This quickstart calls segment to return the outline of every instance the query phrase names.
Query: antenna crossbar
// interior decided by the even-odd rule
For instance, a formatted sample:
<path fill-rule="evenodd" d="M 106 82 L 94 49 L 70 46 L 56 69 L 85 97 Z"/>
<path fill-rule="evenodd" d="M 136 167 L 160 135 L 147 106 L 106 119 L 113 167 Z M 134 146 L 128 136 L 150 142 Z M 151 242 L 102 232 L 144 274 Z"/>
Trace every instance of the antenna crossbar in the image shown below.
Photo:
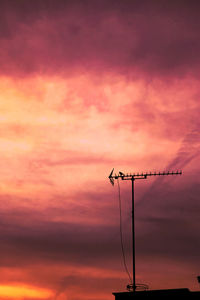
<path fill-rule="evenodd" d="M 132 180 L 141 179 L 145 179 L 149 176 L 156 176 L 173 175 L 181 175 L 182 173 L 182 171 L 172 171 L 154 172 L 148 172 L 124 174 L 125 173 L 120 172 L 117 174 L 115 174 L 113 175 L 114 168 L 109 176 L 109 178 L 112 184 L 114 185 L 114 179 L 122 178 L 120 179 L 125 180 Z"/>

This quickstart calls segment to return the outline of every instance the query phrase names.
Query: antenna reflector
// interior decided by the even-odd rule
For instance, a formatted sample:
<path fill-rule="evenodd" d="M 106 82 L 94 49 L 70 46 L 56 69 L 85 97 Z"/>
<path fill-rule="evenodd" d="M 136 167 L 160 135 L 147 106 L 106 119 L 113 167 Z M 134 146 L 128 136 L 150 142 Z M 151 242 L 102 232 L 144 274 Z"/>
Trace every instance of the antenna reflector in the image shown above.
<path fill-rule="evenodd" d="M 114 169 L 115 168 L 113 168 L 108 178 L 110 179 L 112 176 Z"/>
<path fill-rule="evenodd" d="M 114 168 L 113 168 L 108 178 L 109 178 L 111 184 L 114 186 L 114 180 L 112 175 L 113 175 Z"/>

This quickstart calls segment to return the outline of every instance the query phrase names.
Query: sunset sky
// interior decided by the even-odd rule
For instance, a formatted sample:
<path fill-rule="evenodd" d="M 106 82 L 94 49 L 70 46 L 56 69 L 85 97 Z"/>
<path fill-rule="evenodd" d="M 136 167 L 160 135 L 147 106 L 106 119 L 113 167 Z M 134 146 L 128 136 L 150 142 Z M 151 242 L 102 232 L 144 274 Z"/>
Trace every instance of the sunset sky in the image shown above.
<path fill-rule="evenodd" d="M 121 251 L 119 228 L 119 209 L 117 184 L 113 187 L 107 178 L 113 167 L 116 172 L 173 171 L 182 170 L 183 176 L 150 177 L 146 180 L 138 180 L 135 184 L 136 247 L 136 282 L 148 284 L 150 289 L 179 288 L 200 289 L 195 276 L 200 275 L 200 161 L 200 38 L 200 2 L 191 0 L 57 0 L 0 0 L 0 275 L 0 300 L 110 300 L 114 299 L 112 292 L 125 291 L 129 280 L 124 270 Z M 127 262 L 131 273 L 131 182 L 120 182 L 124 240 Z"/>

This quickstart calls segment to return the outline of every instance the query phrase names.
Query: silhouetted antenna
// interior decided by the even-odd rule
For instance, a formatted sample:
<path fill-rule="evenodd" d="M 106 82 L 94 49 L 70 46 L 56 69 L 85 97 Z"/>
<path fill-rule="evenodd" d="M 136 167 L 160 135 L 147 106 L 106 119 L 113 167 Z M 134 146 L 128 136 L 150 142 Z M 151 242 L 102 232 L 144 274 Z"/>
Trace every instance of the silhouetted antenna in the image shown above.
<path fill-rule="evenodd" d="M 139 288 L 139 285 L 136 285 L 135 276 L 135 223 L 134 218 L 135 220 L 134 211 L 134 181 L 137 179 L 147 179 L 148 176 L 155 176 L 174 175 L 181 175 L 182 173 L 182 171 L 178 171 L 176 172 L 172 171 L 154 172 L 139 173 L 127 174 L 122 173 L 124 172 L 119 172 L 118 175 L 113 175 L 114 169 L 115 168 L 113 168 L 108 178 L 113 186 L 114 186 L 114 182 L 115 178 L 117 181 L 120 177 L 123 180 L 131 180 L 132 184 L 132 247 L 133 255 L 132 259 L 133 265 L 133 278 L 132 285 L 129 285 L 127 286 L 128 290 L 132 290 L 134 293 L 136 290 L 136 288 Z"/>

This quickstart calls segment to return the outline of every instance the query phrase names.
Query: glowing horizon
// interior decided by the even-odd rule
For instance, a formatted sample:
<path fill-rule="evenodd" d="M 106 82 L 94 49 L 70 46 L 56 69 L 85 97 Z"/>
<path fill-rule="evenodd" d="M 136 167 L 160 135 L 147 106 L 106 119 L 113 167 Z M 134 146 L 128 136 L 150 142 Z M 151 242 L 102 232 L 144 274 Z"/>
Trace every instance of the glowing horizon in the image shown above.
<path fill-rule="evenodd" d="M 27 299 L 31 298 L 38 299 L 46 299 L 52 296 L 52 291 L 50 291 L 43 289 L 30 286 L 28 286 L 13 284 L 15 285 L 0 285 L 0 297 L 4 297 L 13 299 L 14 296 L 16 300 L 17 299 Z"/>

